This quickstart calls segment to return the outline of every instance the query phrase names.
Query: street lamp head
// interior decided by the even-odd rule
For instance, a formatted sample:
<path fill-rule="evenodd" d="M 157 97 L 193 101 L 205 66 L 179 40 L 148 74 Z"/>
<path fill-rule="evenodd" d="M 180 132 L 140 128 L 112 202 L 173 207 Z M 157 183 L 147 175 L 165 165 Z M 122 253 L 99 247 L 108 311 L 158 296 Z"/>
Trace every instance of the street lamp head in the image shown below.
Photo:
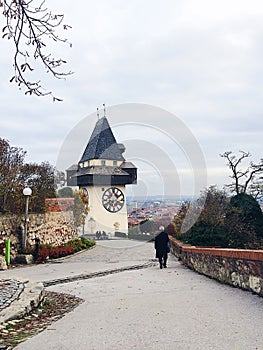
<path fill-rule="evenodd" d="M 26 196 L 31 196 L 32 192 L 32 189 L 28 187 L 27 187 L 23 189 L 23 194 Z"/>

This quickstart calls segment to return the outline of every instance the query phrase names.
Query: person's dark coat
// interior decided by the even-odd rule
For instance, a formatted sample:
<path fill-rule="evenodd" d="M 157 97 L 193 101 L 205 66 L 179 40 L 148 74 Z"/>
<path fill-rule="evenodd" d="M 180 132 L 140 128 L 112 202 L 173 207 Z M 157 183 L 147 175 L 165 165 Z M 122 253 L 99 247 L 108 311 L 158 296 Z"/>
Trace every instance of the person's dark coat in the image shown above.
<path fill-rule="evenodd" d="M 169 240 L 168 234 L 166 232 L 162 231 L 155 237 L 155 244 L 156 254 L 156 258 L 160 258 L 167 254 L 167 247 Z"/>

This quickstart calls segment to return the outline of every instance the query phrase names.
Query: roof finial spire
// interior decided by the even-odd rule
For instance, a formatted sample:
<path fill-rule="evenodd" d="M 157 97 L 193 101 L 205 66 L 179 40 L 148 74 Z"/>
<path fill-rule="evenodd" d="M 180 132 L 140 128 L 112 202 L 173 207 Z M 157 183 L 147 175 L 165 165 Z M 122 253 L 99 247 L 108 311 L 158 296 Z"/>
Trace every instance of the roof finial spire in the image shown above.
<path fill-rule="evenodd" d="M 103 103 L 104 111 L 104 117 L 106 117 L 106 112 L 105 103 Z"/>
<path fill-rule="evenodd" d="M 97 106 L 97 117 L 99 121 L 99 108 Z"/>

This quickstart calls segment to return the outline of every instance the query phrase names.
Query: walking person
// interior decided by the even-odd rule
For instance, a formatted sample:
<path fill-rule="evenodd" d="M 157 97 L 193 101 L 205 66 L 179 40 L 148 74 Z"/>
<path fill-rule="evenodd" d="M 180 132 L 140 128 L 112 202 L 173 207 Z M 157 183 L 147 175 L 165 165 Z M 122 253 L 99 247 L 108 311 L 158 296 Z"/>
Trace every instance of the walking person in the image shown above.
<path fill-rule="evenodd" d="M 159 230 L 161 231 L 155 238 L 155 242 L 156 258 L 158 258 L 159 259 L 160 269 L 168 267 L 167 266 L 167 258 L 169 238 L 167 232 L 164 231 L 164 227 L 160 225 Z"/>

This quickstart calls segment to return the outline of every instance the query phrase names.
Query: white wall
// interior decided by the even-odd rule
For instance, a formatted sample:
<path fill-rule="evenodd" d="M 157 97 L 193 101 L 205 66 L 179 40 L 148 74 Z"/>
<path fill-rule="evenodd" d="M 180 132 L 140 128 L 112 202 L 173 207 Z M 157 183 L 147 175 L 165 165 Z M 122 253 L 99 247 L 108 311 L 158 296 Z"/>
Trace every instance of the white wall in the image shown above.
<path fill-rule="evenodd" d="M 102 200 L 103 192 L 112 186 L 106 185 L 108 186 L 84 186 L 88 190 L 89 196 L 89 213 L 86 219 L 85 233 L 90 233 L 95 234 L 96 231 L 104 231 L 108 233 L 114 234 L 116 230 L 120 232 L 128 233 L 128 224 L 126 202 L 126 195 L 125 186 L 117 186 L 123 193 L 125 197 L 125 201 L 124 205 L 120 211 L 116 213 L 112 213 L 108 211 L 103 207 Z M 119 228 L 116 229 L 114 225 L 115 223 L 119 223 Z"/>

